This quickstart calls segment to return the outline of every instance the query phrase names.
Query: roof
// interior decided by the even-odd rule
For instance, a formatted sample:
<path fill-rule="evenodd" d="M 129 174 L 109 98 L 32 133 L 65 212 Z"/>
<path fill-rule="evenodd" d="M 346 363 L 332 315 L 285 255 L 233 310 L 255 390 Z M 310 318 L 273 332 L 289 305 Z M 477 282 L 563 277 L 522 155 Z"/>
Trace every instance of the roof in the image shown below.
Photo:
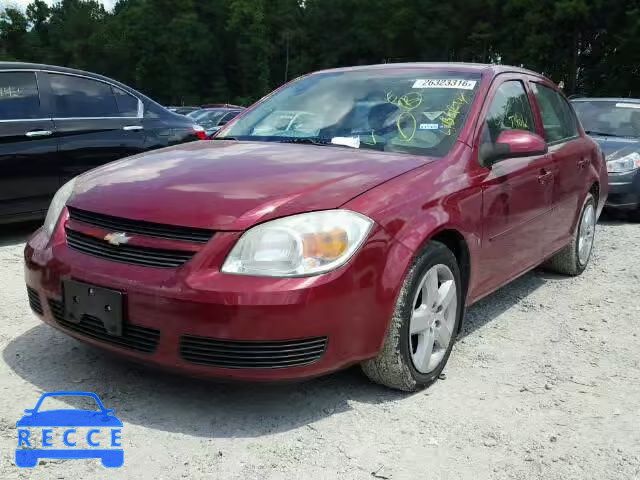
<path fill-rule="evenodd" d="M 408 63 L 390 63 L 370 65 L 356 66 L 322 70 L 319 72 L 354 71 L 383 70 L 418 69 L 451 70 L 452 71 L 467 72 L 488 73 L 494 75 L 510 72 L 522 73 L 545 78 L 544 76 L 536 72 L 520 67 L 505 65 L 456 62 L 410 62 Z"/>
<path fill-rule="evenodd" d="M 0 62 L 0 70 L 45 70 L 53 72 L 66 73 L 80 75 L 105 81 L 113 84 L 121 88 L 130 93 L 134 93 L 139 96 L 143 96 L 146 100 L 152 100 L 131 87 L 111 78 L 95 73 L 66 67 L 35 63 L 15 62 Z"/>
<path fill-rule="evenodd" d="M 64 73 L 72 73 L 107 78 L 95 73 L 85 71 L 66 67 L 35 63 L 15 62 L 0 62 L 0 70 L 12 69 L 21 70 L 19 69 L 32 70 L 47 70 Z M 109 79 L 107 80 L 113 81 L 113 79 Z"/>

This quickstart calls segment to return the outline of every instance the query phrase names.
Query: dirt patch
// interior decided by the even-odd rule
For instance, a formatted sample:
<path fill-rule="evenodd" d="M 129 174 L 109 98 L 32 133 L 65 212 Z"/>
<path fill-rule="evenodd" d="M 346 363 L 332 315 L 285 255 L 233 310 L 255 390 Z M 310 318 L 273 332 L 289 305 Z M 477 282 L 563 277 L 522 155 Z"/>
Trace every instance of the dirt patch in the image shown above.
<path fill-rule="evenodd" d="M 593 260 L 582 276 L 570 279 L 535 270 L 471 308 L 446 370 L 446 379 L 417 394 L 402 394 L 369 383 L 357 368 L 305 383 L 282 385 L 224 384 L 185 379 L 132 365 L 91 349 L 42 324 L 28 309 L 22 271 L 22 250 L 27 227 L 1 227 L 0 242 L 0 390 L 0 478 L 69 478 L 90 475 L 96 478 L 264 478 L 517 479 L 640 479 L 640 280 L 640 225 L 607 220 L 599 225 Z M 53 390 L 83 390 L 96 392 L 123 422 L 124 468 L 106 471 L 97 460 L 45 461 L 33 470 L 20 470 L 12 463 L 17 436 L 15 424 L 26 408 L 31 408 L 41 393 Z"/>

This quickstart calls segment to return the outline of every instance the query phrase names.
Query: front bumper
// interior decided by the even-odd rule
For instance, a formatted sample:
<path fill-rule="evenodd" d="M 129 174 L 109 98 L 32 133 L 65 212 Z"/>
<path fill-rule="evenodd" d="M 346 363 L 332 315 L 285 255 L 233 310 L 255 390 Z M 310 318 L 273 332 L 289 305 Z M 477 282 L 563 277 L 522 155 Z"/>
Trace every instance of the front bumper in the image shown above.
<path fill-rule="evenodd" d="M 609 193 L 606 205 L 607 208 L 623 210 L 635 210 L 640 208 L 640 170 L 637 169 L 632 171 L 619 174 L 613 173 L 609 173 Z"/>
<path fill-rule="evenodd" d="M 404 246 L 392 240 L 384 230 L 376 226 L 362 249 L 342 268 L 320 276 L 283 279 L 222 274 L 218 268 L 239 234 L 232 232 L 219 232 L 205 250 L 181 267 L 174 269 L 151 268 L 114 262 L 75 251 L 66 245 L 63 228 L 59 227 L 48 244 L 43 231 L 36 232 L 25 247 L 25 275 L 32 309 L 48 324 L 80 340 L 134 360 L 194 375 L 251 380 L 285 380 L 321 375 L 375 356 L 381 347 L 405 268 L 412 256 Z M 62 288 L 65 278 L 125 292 L 125 313 L 123 337 L 114 337 L 101 330 L 101 323 L 95 319 L 76 325 L 65 321 Z M 288 355 L 305 362 L 288 361 Z"/>

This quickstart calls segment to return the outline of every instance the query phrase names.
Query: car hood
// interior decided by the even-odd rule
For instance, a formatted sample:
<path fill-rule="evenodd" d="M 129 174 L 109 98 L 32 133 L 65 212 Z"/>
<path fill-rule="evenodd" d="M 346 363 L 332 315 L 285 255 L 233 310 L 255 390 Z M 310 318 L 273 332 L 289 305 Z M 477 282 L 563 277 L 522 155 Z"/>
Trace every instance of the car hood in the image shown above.
<path fill-rule="evenodd" d="M 608 156 L 615 153 L 620 150 L 625 149 L 632 151 L 633 150 L 640 152 L 640 139 L 636 138 L 618 137 L 609 137 L 605 136 L 591 135 L 591 138 L 599 144 L 605 156 Z"/>
<path fill-rule="evenodd" d="M 161 223 L 221 230 L 243 230 L 258 222 L 271 218 L 309 211 L 336 208 L 369 189 L 405 172 L 425 164 L 432 159 L 411 155 L 336 147 L 265 142 L 244 142 L 215 140 L 188 143 L 127 158 L 93 170 L 79 177 L 74 192 L 68 204 L 77 208 L 120 217 Z"/>
<path fill-rule="evenodd" d="M 63 410 L 49 410 L 28 415 L 23 416 L 16 424 L 17 427 L 23 427 L 27 426 L 38 427 L 86 427 L 90 426 L 101 427 L 109 427 L 122 426 L 122 422 L 117 417 L 98 411 L 91 411 L 71 409 L 65 409 Z"/>

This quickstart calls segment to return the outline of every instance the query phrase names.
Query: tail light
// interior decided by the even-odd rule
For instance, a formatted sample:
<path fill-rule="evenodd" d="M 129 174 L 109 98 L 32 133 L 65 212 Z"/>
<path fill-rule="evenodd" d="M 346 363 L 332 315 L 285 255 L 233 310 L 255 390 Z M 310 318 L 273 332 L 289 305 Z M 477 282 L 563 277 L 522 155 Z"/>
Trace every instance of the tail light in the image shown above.
<path fill-rule="evenodd" d="M 193 131 L 196 136 L 199 140 L 205 140 L 207 139 L 207 135 L 205 130 L 202 126 L 198 125 L 193 125 Z"/>

